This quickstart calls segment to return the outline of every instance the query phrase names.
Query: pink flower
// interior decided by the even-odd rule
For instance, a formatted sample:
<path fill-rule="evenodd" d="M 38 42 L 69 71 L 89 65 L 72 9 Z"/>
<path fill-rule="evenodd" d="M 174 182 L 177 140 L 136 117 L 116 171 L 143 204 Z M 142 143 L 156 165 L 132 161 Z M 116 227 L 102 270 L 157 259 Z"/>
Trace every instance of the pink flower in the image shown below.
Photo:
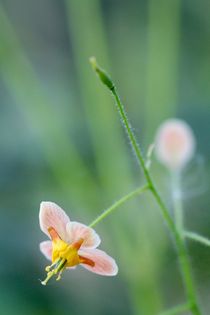
<path fill-rule="evenodd" d="M 47 236 L 51 238 L 51 241 L 45 241 L 40 243 L 40 249 L 47 259 L 51 260 L 52 264 L 46 267 L 47 275 L 46 279 L 42 283 L 44 286 L 53 275 L 57 275 L 57 280 L 59 280 L 64 269 L 72 269 L 79 265 L 97 274 L 108 276 L 113 276 L 117 274 L 118 270 L 115 260 L 108 255 L 103 251 L 96 249 L 99 245 L 101 241 L 100 238 L 93 229 L 83 224 L 76 222 L 72 222 L 63 210 L 59 206 L 52 202 L 42 202 L 40 206 L 39 220 L 41 229 Z"/>
<path fill-rule="evenodd" d="M 157 158 L 171 170 L 179 170 L 183 168 L 186 164 L 192 157 L 194 153 L 195 149 L 195 139 L 192 130 L 189 125 L 185 122 L 181 120 L 177 119 L 169 119 L 164 122 L 158 129 L 155 143 L 155 147 Z"/>

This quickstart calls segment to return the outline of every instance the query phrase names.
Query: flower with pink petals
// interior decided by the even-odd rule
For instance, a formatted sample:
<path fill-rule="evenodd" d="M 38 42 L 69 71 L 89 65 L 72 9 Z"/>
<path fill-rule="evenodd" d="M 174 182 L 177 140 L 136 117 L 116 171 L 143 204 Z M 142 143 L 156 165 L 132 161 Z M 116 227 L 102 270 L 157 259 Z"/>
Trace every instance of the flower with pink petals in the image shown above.
<path fill-rule="evenodd" d="M 118 270 L 115 260 L 105 253 L 104 251 L 97 249 L 101 241 L 97 233 L 91 228 L 81 223 L 71 221 L 65 212 L 56 204 L 52 202 L 42 202 L 40 206 L 39 220 L 41 229 L 47 236 L 51 238 L 51 241 L 45 241 L 40 243 L 40 249 L 47 259 L 51 260 L 52 264 L 46 267 L 47 275 L 46 279 L 41 284 L 46 285 L 48 281 L 52 276 L 57 275 L 57 280 L 59 280 L 64 269 L 72 269 L 79 265 L 97 274 L 107 276 L 113 276 L 117 274 Z"/>
<path fill-rule="evenodd" d="M 194 153 L 195 149 L 195 140 L 192 129 L 190 127 L 187 123 L 181 120 L 177 119 L 169 119 L 162 124 L 158 130 L 155 143 L 155 147 L 157 158 L 171 170 L 176 171 L 182 169 L 186 164 L 192 157 Z"/>

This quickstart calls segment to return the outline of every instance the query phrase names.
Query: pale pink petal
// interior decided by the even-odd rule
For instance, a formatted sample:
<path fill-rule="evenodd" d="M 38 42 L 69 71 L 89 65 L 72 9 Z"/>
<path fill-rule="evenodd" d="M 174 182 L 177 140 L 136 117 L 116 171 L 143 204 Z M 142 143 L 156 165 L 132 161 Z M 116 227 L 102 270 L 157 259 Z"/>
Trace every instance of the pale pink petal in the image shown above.
<path fill-rule="evenodd" d="M 44 241 L 40 243 L 40 250 L 44 255 L 47 259 L 52 260 L 52 242 L 50 241 Z"/>
<path fill-rule="evenodd" d="M 101 243 L 100 238 L 96 232 L 91 228 L 83 224 L 76 222 L 72 222 L 68 223 L 66 228 L 67 230 L 68 236 L 68 240 L 71 244 L 81 238 L 85 239 L 81 247 L 82 248 L 86 247 L 87 248 L 95 248 Z"/>
<path fill-rule="evenodd" d="M 39 217 L 40 227 L 43 232 L 49 236 L 48 229 L 48 228 L 53 227 L 59 235 L 64 241 L 67 241 L 66 225 L 71 221 L 62 208 L 61 208 L 56 204 L 52 202 L 42 202 L 40 206 L 40 210 Z"/>
<path fill-rule="evenodd" d="M 195 149 L 195 140 L 192 129 L 190 127 L 187 123 L 181 120 L 177 119 L 169 119 L 162 124 L 158 130 L 155 143 L 155 149 L 157 157 L 160 161 L 168 167 L 173 170 L 178 170 L 184 167 L 187 162 L 191 159 L 194 153 Z"/>
<path fill-rule="evenodd" d="M 93 261 L 95 264 L 93 267 L 87 264 L 81 264 L 82 266 L 90 271 L 100 275 L 109 276 L 115 276 L 118 272 L 118 267 L 114 259 L 108 255 L 103 251 L 96 249 L 81 249 L 83 250 L 79 250 L 79 255 L 83 257 L 87 258 Z"/>

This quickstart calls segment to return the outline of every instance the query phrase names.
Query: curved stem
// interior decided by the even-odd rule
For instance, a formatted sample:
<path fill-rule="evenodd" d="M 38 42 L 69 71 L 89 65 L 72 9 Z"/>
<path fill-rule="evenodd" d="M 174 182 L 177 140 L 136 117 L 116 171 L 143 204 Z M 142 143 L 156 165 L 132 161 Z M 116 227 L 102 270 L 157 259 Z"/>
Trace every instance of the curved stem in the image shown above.
<path fill-rule="evenodd" d="M 206 246 L 210 246 L 210 239 L 209 239 L 194 232 L 190 232 L 186 231 L 184 232 L 183 233 L 184 237 L 188 238 L 189 239 L 193 240 L 202 244 Z"/>
<path fill-rule="evenodd" d="M 172 308 L 166 311 L 159 314 L 160 315 L 172 315 L 183 314 L 183 312 L 191 310 L 191 304 L 189 303 L 184 303 L 186 304 L 179 305 Z"/>
<path fill-rule="evenodd" d="M 149 189 L 149 187 L 148 185 L 144 185 L 131 192 L 123 197 L 117 201 L 111 206 L 108 208 L 100 215 L 93 221 L 92 222 L 89 226 L 89 227 L 93 227 L 109 215 L 120 206 L 132 198 L 143 193 L 144 192 Z"/>
<path fill-rule="evenodd" d="M 108 88 L 112 93 L 116 101 L 117 107 L 119 111 L 122 121 L 123 126 L 125 129 L 131 143 L 132 148 L 136 156 L 139 163 L 142 168 L 146 179 L 150 189 L 161 211 L 162 215 L 164 219 L 167 224 L 170 231 L 173 236 L 177 249 L 179 260 L 180 265 L 182 272 L 183 280 L 185 287 L 188 300 L 191 305 L 191 310 L 194 315 L 202 315 L 197 302 L 196 294 L 192 277 L 190 265 L 188 257 L 185 243 L 179 231 L 173 221 L 170 215 L 166 206 L 158 192 L 154 184 L 151 176 L 148 169 L 146 167 L 144 159 L 139 146 L 136 139 L 129 122 L 123 105 L 120 99 L 113 82 L 112 81 L 105 71 L 100 68 L 94 58 L 91 58 L 90 62 L 98 75 L 100 79 Z"/>

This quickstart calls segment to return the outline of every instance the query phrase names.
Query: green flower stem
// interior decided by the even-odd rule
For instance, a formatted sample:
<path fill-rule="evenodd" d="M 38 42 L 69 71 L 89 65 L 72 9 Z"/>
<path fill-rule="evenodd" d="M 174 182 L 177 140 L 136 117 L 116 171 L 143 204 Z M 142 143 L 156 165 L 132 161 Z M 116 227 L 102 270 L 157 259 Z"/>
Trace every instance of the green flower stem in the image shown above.
<path fill-rule="evenodd" d="M 141 194 L 147 190 L 149 189 L 149 187 L 148 185 L 144 185 L 131 192 L 123 197 L 117 201 L 111 206 L 108 208 L 100 215 L 88 226 L 93 227 L 96 225 L 105 218 L 109 215 L 120 206 L 129 200 L 136 196 Z"/>
<path fill-rule="evenodd" d="M 190 303 L 186 303 L 186 304 L 179 305 L 168 310 L 159 314 L 160 315 L 173 315 L 182 314 L 186 311 L 192 310 L 191 309 L 191 305 Z"/>
<path fill-rule="evenodd" d="M 200 243 L 206 246 L 210 246 L 210 239 L 209 239 L 194 232 L 190 232 L 186 231 L 182 233 L 184 234 L 183 235 L 184 237 Z"/>
<path fill-rule="evenodd" d="M 125 129 L 129 138 L 131 145 L 139 163 L 143 170 L 146 180 L 153 195 L 160 208 L 162 215 L 164 219 L 167 224 L 170 231 L 173 236 L 177 249 L 180 265 L 182 272 L 183 281 L 185 286 L 187 297 L 189 302 L 192 306 L 191 308 L 192 314 L 197 315 L 201 315 L 201 312 L 197 303 L 196 294 L 192 277 L 190 265 L 188 257 L 185 243 L 179 231 L 173 221 L 166 206 L 158 192 L 154 184 L 151 176 L 148 169 L 146 167 L 144 159 L 130 124 L 126 115 L 126 112 L 117 92 L 114 84 L 109 77 L 104 70 L 101 69 L 98 65 L 95 58 L 92 57 L 90 60 L 91 64 L 101 80 L 108 88 L 112 93 L 115 99 L 122 121 L 123 126 Z"/>
<path fill-rule="evenodd" d="M 172 198 L 174 206 L 174 213 L 176 226 L 177 228 L 180 232 L 182 234 L 184 226 L 183 210 L 181 192 L 181 180 L 180 176 L 181 176 L 180 172 L 174 172 L 171 174 L 172 188 Z"/>
<path fill-rule="evenodd" d="M 194 287 L 193 279 L 192 278 L 190 265 L 185 244 L 179 231 L 176 227 L 171 217 L 167 208 L 164 203 L 155 186 L 148 170 L 145 165 L 145 163 L 141 151 L 131 127 L 126 115 L 124 108 L 121 102 L 115 87 L 111 90 L 114 96 L 123 122 L 124 127 L 126 130 L 135 154 L 143 170 L 144 174 L 149 186 L 152 193 L 161 210 L 162 215 L 174 237 L 177 248 L 179 259 L 180 264 L 187 295 L 189 302 L 193 305 L 192 309 L 193 315 L 200 315 L 201 313 L 198 306 L 196 299 L 196 293 Z"/>

